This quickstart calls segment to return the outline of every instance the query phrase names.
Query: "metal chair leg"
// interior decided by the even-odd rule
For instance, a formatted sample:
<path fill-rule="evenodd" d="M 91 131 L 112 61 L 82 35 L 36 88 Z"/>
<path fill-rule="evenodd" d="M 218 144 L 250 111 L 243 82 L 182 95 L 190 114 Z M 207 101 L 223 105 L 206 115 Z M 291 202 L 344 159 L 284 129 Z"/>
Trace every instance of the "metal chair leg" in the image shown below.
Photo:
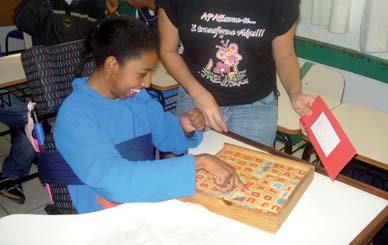
<path fill-rule="evenodd" d="M 281 132 L 277 132 L 279 137 L 280 137 L 280 140 L 285 144 L 284 149 L 285 153 L 290 154 L 292 154 L 292 141 L 290 136 L 286 134 Z"/>

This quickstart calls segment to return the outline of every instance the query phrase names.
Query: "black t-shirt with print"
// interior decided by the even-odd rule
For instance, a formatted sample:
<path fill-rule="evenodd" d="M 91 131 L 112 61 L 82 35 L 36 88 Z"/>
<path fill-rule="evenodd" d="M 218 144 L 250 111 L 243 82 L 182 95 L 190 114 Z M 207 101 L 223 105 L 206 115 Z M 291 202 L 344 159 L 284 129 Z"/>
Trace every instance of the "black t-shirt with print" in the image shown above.
<path fill-rule="evenodd" d="M 273 59 L 271 42 L 274 38 L 287 32 L 297 20 L 299 13 L 299 0 L 176 0 L 157 0 L 158 6 L 164 9 L 173 25 L 178 28 L 181 41 L 184 47 L 183 57 L 193 75 L 206 89 L 212 93 L 220 106 L 248 104 L 263 98 L 275 90 L 276 86 L 275 64 Z"/>

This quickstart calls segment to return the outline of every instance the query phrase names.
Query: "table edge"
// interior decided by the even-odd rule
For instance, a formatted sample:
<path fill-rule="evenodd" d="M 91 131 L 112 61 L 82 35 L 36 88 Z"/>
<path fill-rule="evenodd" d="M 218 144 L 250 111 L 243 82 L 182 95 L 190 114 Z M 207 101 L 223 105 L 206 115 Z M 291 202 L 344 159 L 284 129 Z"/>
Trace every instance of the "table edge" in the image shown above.
<path fill-rule="evenodd" d="M 10 81 L 2 82 L 0 80 L 0 89 L 6 89 L 4 88 L 15 86 L 20 84 L 27 83 L 27 79 L 25 78 L 21 78 L 23 79 L 19 79 Z"/>
<path fill-rule="evenodd" d="M 386 206 L 360 233 L 354 238 L 351 244 L 365 244 L 373 239 L 373 238 L 388 220 L 388 207 Z M 223 132 L 224 135 L 232 138 L 252 146 L 269 153 L 275 155 L 298 161 L 307 164 L 311 164 L 311 163 L 279 151 L 263 144 L 254 141 L 244 137 L 232 132 Z M 381 190 L 358 181 L 342 175 L 338 175 L 336 180 L 371 194 L 382 198 L 388 201 L 388 192 Z M 328 175 L 323 168 L 319 166 L 315 166 L 315 171 L 326 176 Z"/>

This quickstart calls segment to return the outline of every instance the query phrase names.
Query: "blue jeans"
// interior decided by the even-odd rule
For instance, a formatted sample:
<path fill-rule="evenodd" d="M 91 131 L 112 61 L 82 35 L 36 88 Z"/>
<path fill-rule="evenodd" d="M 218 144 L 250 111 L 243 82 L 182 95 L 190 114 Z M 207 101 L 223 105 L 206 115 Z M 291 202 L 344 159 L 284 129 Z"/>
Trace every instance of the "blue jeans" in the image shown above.
<path fill-rule="evenodd" d="M 10 152 L 6 159 L 4 160 L 3 165 L 3 176 L 12 179 L 17 179 L 28 175 L 30 170 L 31 164 L 35 156 L 35 153 L 29 141 L 25 135 L 24 131 L 24 127 L 27 121 L 27 105 L 23 102 L 13 96 L 11 106 L 0 107 L 0 122 L 14 129 L 15 134 L 14 135 Z"/>
<path fill-rule="evenodd" d="M 272 147 L 276 136 L 277 124 L 277 101 L 273 92 L 266 97 L 250 104 L 220 107 L 222 117 L 226 123 L 230 131 L 255 141 Z M 184 89 L 180 88 L 178 93 L 177 102 L 177 116 L 195 107 L 195 104 L 192 98 Z"/>

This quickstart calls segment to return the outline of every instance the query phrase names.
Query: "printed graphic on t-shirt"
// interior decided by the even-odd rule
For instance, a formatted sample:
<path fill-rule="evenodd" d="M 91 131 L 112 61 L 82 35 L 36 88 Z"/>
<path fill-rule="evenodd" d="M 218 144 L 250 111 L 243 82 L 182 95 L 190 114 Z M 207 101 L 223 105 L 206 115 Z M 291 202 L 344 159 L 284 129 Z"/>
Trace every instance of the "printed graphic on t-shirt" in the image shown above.
<path fill-rule="evenodd" d="M 224 87 L 238 87 L 249 82 L 246 76 L 246 70 L 239 70 L 238 67 L 239 62 L 242 60 L 242 56 L 238 52 L 238 45 L 235 43 L 230 43 L 229 45 L 229 40 L 225 41 L 221 39 L 221 45 L 216 46 L 218 49 L 216 53 L 217 61 L 215 65 L 212 58 L 209 59 L 208 63 L 200 72 L 201 76 L 208 79 L 213 83 L 218 84 Z"/>
<path fill-rule="evenodd" d="M 211 83 L 219 85 L 223 87 L 238 87 L 249 83 L 246 73 L 247 73 L 246 69 L 239 67 L 240 62 L 243 58 L 239 51 L 239 45 L 238 41 L 230 41 L 233 37 L 233 40 L 241 40 L 240 43 L 251 38 L 262 38 L 265 32 L 265 28 L 257 28 L 256 21 L 246 17 L 233 17 L 220 14 L 204 12 L 200 18 L 201 23 L 215 22 L 220 24 L 227 23 L 236 24 L 234 29 L 234 25 L 228 25 L 229 29 L 221 26 L 211 27 L 198 24 L 191 24 L 191 32 L 203 35 L 210 35 L 214 39 L 219 38 L 220 40 L 218 45 L 216 45 L 214 50 L 215 56 L 209 58 L 207 63 L 198 73 L 204 78 L 208 79 Z M 213 57 L 216 57 L 215 62 Z"/>

